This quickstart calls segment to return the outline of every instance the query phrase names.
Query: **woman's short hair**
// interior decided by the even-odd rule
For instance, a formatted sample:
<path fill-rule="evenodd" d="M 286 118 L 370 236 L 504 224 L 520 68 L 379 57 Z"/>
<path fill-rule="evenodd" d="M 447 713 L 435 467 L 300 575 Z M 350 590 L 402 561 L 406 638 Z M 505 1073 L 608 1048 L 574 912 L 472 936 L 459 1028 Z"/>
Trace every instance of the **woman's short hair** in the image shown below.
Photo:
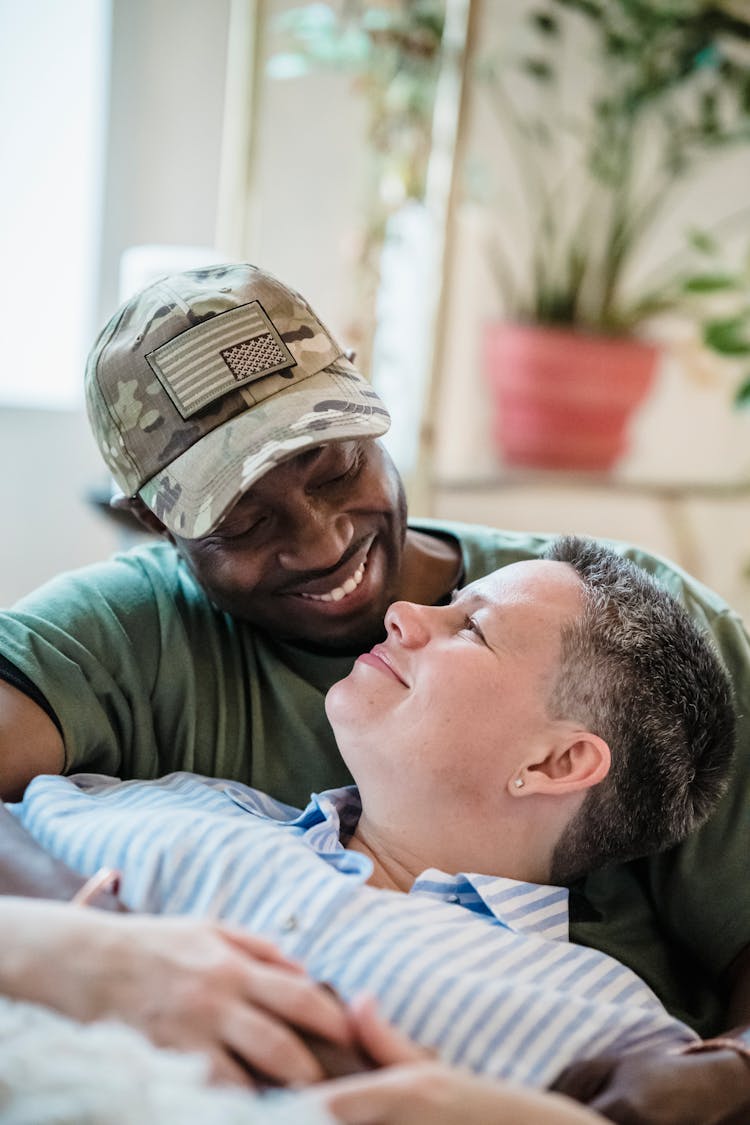
<path fill-rule="evenodd" d="M 550 717 L 572 719 L 609 743 L 612 765 L 607 779 L 592 788 L 560 839 L 553 858 L 554 882 L 569 883 L 594 868 L 660 851 L 678 843 L 707 819 L 726 787 L 734 749 L 735 715 L 729 678 L 712 644 L 673 596 L 636 565 L 600 543 L 577 537 L 560 537 L 551 543 L 544 557 L 572 565 L 583 585 L 582 614 L 562 629 L 560 669 L 549 700 Z"/>

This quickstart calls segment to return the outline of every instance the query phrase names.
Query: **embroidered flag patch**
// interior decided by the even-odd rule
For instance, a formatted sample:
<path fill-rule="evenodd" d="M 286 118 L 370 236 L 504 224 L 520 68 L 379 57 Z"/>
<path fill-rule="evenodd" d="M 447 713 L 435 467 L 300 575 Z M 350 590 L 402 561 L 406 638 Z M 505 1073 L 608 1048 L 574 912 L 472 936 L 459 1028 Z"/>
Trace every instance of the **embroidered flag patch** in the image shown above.
<path fill-rule="evenodd" d="M 214 401 L 244 385 L 294 365 L 295 361 L 259 302 L 255 301 L 209 318 L 190 328 L 146 356 L 151 367 L 183 418 L 187 419 Z"/>

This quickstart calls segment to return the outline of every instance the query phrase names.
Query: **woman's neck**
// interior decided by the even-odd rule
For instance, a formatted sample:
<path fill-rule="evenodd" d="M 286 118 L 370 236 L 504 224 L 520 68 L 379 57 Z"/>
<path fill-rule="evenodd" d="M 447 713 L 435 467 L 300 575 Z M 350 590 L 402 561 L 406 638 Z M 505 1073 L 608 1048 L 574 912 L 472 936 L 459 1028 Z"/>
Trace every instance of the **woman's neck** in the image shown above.
<path fill-rule="evenodd" d="M 346 843 L 345 848 L 366 856 L 371 860 L 374 869 L 367 883 L 374 887 L 408 893 L 417 877 L 429 864 L 420 863 L 416 857 L 387 845 L 378 834 L 361 818 L 354 833 Z"/>
<path fill-rule="evenodd" d="M 395 839 L 394 834 L 371 822 L 363 811 L 355 831 L 343 846 L 371 858 L 373 870 L 367 884 L 375 887 L 408 893 L 421 872 L 434 867 L 451 875 L 459 872 L 483 874 L 544 885 L 550 882 L 552 844 L 537 827 L 532 832 L 520 824 L 504 823 L 502 832 L 494 834 L 479 832 L 473 842 L 462 838 L 461 843 L 452 848 L 444 832 L 434 846 L 417 846 L 412 839 Z"/>

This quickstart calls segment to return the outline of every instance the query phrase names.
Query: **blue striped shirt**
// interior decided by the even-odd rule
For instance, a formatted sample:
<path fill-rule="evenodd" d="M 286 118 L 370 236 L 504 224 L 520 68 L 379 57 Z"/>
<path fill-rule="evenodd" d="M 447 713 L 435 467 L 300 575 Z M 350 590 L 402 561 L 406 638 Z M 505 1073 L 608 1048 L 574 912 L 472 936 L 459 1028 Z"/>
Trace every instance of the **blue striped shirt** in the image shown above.
<path fill-rule="evenodd" d="M 32 781 L 21 804 L 9 807 L 43 846 L 85 876 L 106 865 L 122 870 L 122 899 L 135 910 L 207 916 L 245 927 L 274 941 L 287 955 L 299 959 L 314 978 L 331 983 L 347 1000 L 363 990 L 375 995 L 386 1018 L 447 1061 L 532 1086 L 548 1086 L 570 1062 L 604 1053 L 677 1046 L 697 1037 L 669 1015 L 648 987 L 632 972 L 606 955 L 568 942 L 568 891 L 493 876 L 424 870 L 407 895 L 366 885 L 373 868 L 368 857 L 340 845 L 355 827 L 361 809 L 356 788 L 345 788 L 314 795 L 303 813 L 239 783 L 180 773 L 153 782 L 120 781 L 89 775 L 67 778 L 42 776 Z"/>

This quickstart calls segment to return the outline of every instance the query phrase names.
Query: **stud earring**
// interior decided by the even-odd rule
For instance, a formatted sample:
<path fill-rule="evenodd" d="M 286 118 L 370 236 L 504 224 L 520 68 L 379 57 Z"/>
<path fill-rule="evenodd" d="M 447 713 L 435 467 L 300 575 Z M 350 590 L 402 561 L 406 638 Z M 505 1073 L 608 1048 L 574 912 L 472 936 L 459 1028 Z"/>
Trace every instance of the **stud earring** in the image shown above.
<path fill-rule="evenodd" d="M 513 784 L 516 789 L 520 789 L 524 787 L 525 781 L 519 777 L 514 780 Z"/>

